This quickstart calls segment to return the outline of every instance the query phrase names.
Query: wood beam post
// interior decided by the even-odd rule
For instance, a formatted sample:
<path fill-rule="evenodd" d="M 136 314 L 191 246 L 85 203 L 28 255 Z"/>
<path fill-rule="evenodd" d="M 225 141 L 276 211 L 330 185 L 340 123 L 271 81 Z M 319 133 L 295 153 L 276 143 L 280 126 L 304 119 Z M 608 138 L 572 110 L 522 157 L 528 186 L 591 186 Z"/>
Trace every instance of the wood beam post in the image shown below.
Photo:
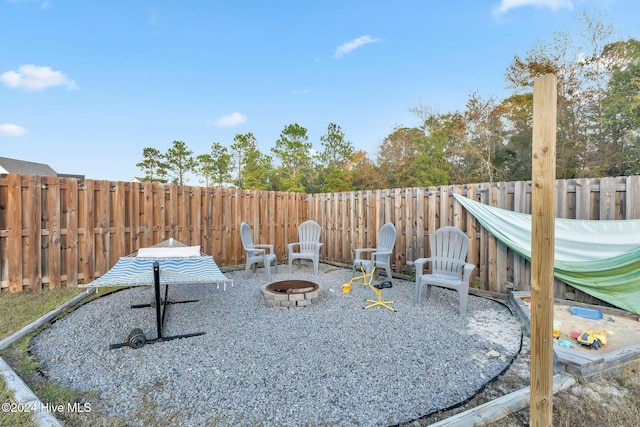
<path fill-rule="evenodd" d="M 557 118 L 557 80 L 555 75 L 549 74 L 534 79 L 533 112 L 532 161 L 532 198 L 531 313 L 531 369 L 530 426 L 552 426 L 553 354 L 553 309 L 555 212 L 556 140 Z"/>

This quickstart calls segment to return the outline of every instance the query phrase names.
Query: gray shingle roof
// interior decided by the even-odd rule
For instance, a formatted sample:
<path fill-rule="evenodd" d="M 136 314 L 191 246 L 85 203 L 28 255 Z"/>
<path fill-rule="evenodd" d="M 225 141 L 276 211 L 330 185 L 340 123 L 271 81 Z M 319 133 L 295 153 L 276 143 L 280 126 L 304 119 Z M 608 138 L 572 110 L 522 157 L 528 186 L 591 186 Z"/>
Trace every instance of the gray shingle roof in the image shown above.
<path fill-rule="evenodd" d="M 51 176 L 57 176 L 57 172 L 47 164 L 38 163 L 14 159 L 2 157 L 0 157 L 0 173 L 12 173 L 24 175 Z"/>

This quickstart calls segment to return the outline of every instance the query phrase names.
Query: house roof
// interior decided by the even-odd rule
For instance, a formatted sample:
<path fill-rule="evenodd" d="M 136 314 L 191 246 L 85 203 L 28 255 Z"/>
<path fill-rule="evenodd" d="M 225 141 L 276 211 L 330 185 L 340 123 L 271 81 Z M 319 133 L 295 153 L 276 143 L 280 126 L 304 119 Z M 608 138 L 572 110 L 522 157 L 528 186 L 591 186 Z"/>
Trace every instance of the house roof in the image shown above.
<path fill-rule="evenodd" d="M 58 176 L 57 172 L 47 164 L 26 161 L 8 158 L 4 157 L 0 157 L 0 173 L 5 174 L 12 173 L 24 175 L 51 176 Z"/>

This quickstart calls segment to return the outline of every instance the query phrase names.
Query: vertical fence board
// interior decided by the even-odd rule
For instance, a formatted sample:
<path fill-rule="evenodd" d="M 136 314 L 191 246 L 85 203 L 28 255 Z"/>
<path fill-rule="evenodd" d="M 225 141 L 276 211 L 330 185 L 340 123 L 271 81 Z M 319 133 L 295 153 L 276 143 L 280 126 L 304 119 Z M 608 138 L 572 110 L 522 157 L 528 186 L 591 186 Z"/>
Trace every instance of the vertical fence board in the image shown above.
<path fill-rule="evenodd" d="M 42 227 L 41 223 L 42 217 L 42 187 L 40 181 L 34 177 L 28 176 L 24 178 L 27 184 L 27 197 L 24 202 L 29 205 L 24 224 L 27 236 L 26 248 L 23 259 L 26 267 L 26 273 L 30 289 L 35 291 L 42 290 L 42 275 L 41 268 L 42 264 L 41 257 Z"/>
<path fill-rule="evenodd" d="M 82 202 L 84 214 L 81 220 L 83 231 L 83 246 L 81 250 L 82 263 L 81 267 L 83 283 L 89 283 L 94 280 L 96 276 L 95 233 L 95 196 L 94 181 L 87 179 L 84 183 L 84 189 L 82 192 Z"/>
<path fill-rule="evenodd" d="M 57 177 L 45 177 L 45 181 L 48 195 L 47 202 L 47 228 L 48 234 L 47 245 L 48 249 L 47 264 L 47 275 L 49 279 L 49 288 L 60 288 L 61 284 L 61 240 L 60 217 L 61 213 L 60 196 L 60 183 Z"/>
<path fill-rule="evenodd" d="M 197 246 L 202 246 L 202 217 L 203 213 L 202 206 L 202 195 L 203 189 L 200 187 L 193 187 L 193 194 L 191 198 L 191 205 L 192 219 L 190 225 L 192 228 L 192 237 L 191 241 L 192 245 Z"/>
<path fill-rule="evenodd" d="M 128 238 L 126 242 L 126 248 L 125 252 L 129 254 L 137 250 L 140 246 L 141 216 L 143 209 L 142 203 L 143 199 L 142 187 L 140 183 L 135 182 L 131 182 L 128 187 L 128 196 L 130 200 L 128 212 L 127 212 L 129 223 L 129 231 Z"/>
<path fill-rule="evenodd" d="M 469 251 L 467 261 L 477 266 L 479 262 L 479 237 L 478 229 L 479 225 L 473 216 L 468 214 L 466 224 L 466 231 L 470 241 Z M 472 200 L 476 200 L 476 187 L 473 185 L 468 185 L 467 190 L 466 197 Z M 473 286 L 479 286 L 479 276 L 480 270 L 475 268 L 471 280 Z"/>
<path fill-rule="evenodd" d="M 514 252 L 514 265 L 513 282 L 516 290 L 523 290 L 529 288 L 524 286 L 529 282 L 528 278 L 530 277 L 530 271 L 527 267 L 528 261 L 524 258 Z M 526 182 L 516 182 L 514 189 L 514 212 L 527 213 L 527 200 L 530 194 L 528 190 Z"/>
<path fill-rule="evenodd" d="M 405 238 L 405 248 L 404 257 L 401 261 L 401 264 L 397 267 L 396 272 L 403 273 L 406 271 L 407 260 L 413 260 L 417 258 L 415 255 L 416 241 L 416 236 L 414 232 L 416 222 L 415 217 L 418 213 L 414 204 L 414 196 L 415 188 L 405 188 L 403 197 L 404 203 L 404 208 L 403 208 L 405 219 L 403 227 Z"/>
<path fill-rule="evenodd" d="M 117 262 L 117 258 L 114 254 L 123 254 L 127 252 L 125 243 L 126 235 L 126 200 L 128 195 L 131 195 L 125 189 L 124 182 L 119 182 L 113 185 L 112 198 L 113 207 L 115 218 L 115 234 L 113 240 L 114 251 L 110 257 L 110 264 L 113 265 Z"/>
<path fill-rule="evenodd" d="M 412 228 L 415 230 L 415 239 L 416 245 L 414 249 L 414 256 L 412 260 L 424 257 L 426 257 L 425 242 L 425 235 L 424 231 L 425 227 L 425 200 L 426 196 L 424 187 L 420 187 L 416 189 L 416 202 L 415 200 L 416 211 L 415 220 Z"/>
<path fill-rule="evenodd" d="M 76 287 L 78 283 L 78 240 L 78 225 L 79 221 L 78 216 L 78 184 L 77 180 L 69 180 L 66 184 L 67 191 L 66 222 L 66 287 Z"/>
<path fill-rule="evenodd" d="M 575 203 L 575 219 L 589 219 L 590 215 L 591 191 L 591 186 L 589 178 L 581 178 L 576 180 Z"/>
<path fill-rule="evenodd" d="M 616 189 L 616 183 L 614 178 L 600 178 L 599 201 L 600 199 L 599 208 L 599 220 L 610 220 L 615 219 L 615 211 L 616 205 L 615 201 Z"/>
<path fill-rule="evenodd" d="M 208 188 L 205 188 L 202 193 L 203 224 L 202 239 L 202 246 L 203 252 L 209 254 L 213 254 L 212 247 L 212 217 L 213 213 L 212 208 L 212 190 Z"/>
<path fill-rule="evenodd" d="M 625 219 L 640 219 L 640 175 L 633 176 L 627 177 L 626 181 L 625 196 L 626 194 L 625 207 Z"/>
<path fill-rule="evenodd" d="M 7 252 L 2 255 L 3 262 L 7 267 L 7 276 L 9 283 L 9 290 L 14 293 L 23 291 L 22 227 L 22 200 L 21 179 L 20 175 L 9 175 L 7 179 L 7 184 L 8 188 L 7 195 L 7 203 L 4 207 L 7 211 Z"/>
<path fill-rule="evenodd" d="M 497 292 L 499 288 L 499 284 L 498 282 L 500 278 L 499 271 L 502 261 L 498 256 L 498 242 L 492 235 L 488 234 L 487 236 L 488 240 L 488 289 L 491 291 Z M 490 206 L 499 207 L 499 198 L 497 192 L 497 188 L 492 185 L 489 189 Z"/>
<path fill-rule="evenodd" d="M 96 211 L 98 222 L 98 228 L 99 232 L 97 237 L 96 248 L 96 252 L 97 260 L 96 265 L 99 275 L 103 275 L 111 267 L 109 262 L 110 254 L 110 198 L 110 183 L 107 181 L 98 181 L 98 196 L 96 200 L 98 204 Z"/>

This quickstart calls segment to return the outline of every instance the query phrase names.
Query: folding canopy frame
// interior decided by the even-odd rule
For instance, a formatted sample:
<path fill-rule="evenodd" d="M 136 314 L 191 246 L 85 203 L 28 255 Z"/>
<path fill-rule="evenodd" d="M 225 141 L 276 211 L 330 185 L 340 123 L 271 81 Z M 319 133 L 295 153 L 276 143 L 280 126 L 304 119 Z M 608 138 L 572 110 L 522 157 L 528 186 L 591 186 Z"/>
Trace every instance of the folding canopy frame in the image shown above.
<path fill-rule="evenodd" d="M 170 284 L 211 284 L 224 285 L 225 289 L 227 283 L 233 284 L 232 280 L 226 278 L 210 256 L 200 256 L 199 247 L 187 247 L 178 242 L 170 241 L 170 246 L 158 246 L 139 250 L 137 256 L 122 257 L 107 273 L 89 284 L 83 286 L 87 287 L 112 286 L 148 286 L 153 284 L 155 293 L 154 298 L 150 304 L 144 304 L 132 305 L 131 308 L 155 307 L 157 338 L 148 340 L 141 328 L 134 328 L 128 335 L 124 343 L 111 344 L 109 349 L 114 349 L 127 347 L 134 348 L 140 348 L 146 344 L 150 344 L 182 338 L 186 338 L 203 335 L 205 332 L 198 332 L 168 336 L 164 336 L 164 321 L 168 304 L 191 303 L 199 300 L 177 301 L 168 301 L 168 289 Z M 161 296 L 161 284 L 165 284 L 164 300 Z M 176 243 L 183 246 L 172 247 Z"/>

